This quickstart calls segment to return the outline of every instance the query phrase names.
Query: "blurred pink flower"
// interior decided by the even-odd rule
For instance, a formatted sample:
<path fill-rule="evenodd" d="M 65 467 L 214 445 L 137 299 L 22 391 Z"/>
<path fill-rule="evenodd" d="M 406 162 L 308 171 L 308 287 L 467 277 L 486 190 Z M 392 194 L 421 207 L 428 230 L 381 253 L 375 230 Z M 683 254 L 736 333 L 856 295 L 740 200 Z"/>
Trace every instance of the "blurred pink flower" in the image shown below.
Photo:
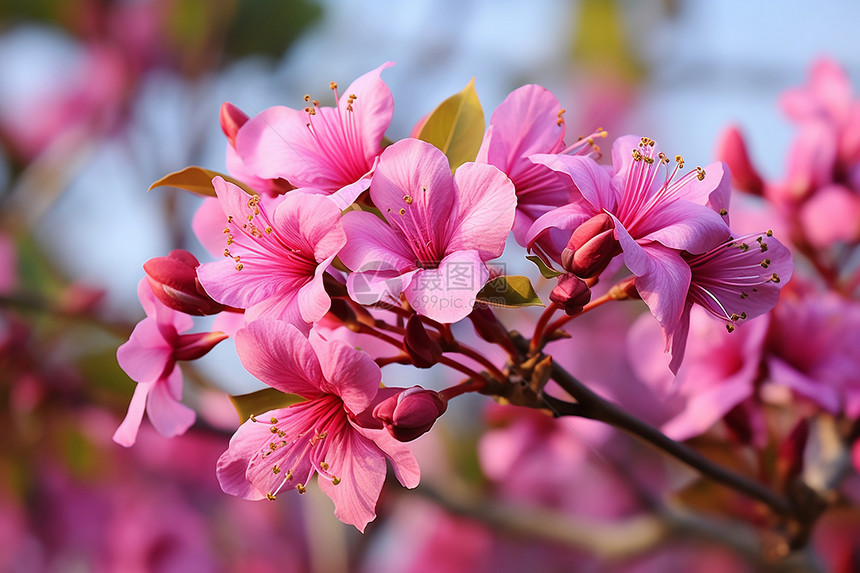
<path fill-rule="evenodd" d="M 127 415 L 114 434 L 113 439 L 119 444 L 127 447 L 134 444 L 145 411 L 156 430 L 165 437 L 172 437 L 184 433 L 195 420 L 194 411 L 180 403 L 182 392 L 182 374 L 177 365 L 177 360 L 189 360 L 201 357 L 227 336 L 223 333 L 213 332 L 183 335 L 193 324 L 191 317 L 166 306 L 154 295 L 145 277 L 138 283 L 138 295 L 147 317 L 137 324 L 128 341 L 117 349 L 117 359 L 122 369 L 137 383 Z"/>
<path fill-rule="evenodd" d="M 263 319 L 250 324 L 236 335 L 237 351 L 244 365 L 254 376 L 283 392 L 299 394 L 307 400 L 290 407 L 271 411 L 247 421 L 238 429 L 217 465 L 218 479 L 225 492 L 249 499 L 273 499 L 284 487 L 302 492 L 315 473 L 321 475 L 320 488 L 334 501 L 337 518 L 363 531 L 367 523 L 375 518 L 375 507 L 386 473 L 386 459 L 391 461 L 395 474 L 405 487 L 416 487 L 420 471 L 411 451 L 383 430 L 369 430 L 356 425 L 355 417 L 369 407 L 379 388 L 381 371 L 369 356 L 340 341 L 327 342 L 312 333 L 308 340 L 291 324 Z"/>
<path fill-rule="evenodd" d="M 702 307 L 691 309 L 689 316 L 690 336 L 685 360 L 674 376 L 667 366 L 668 359 L 659 341 L 658 326 L 647 316 L 640 317 L 630 330 L 627 337 L 627 350 L 630 362 L 638 378 L 647 384 L 663 404 L 663 420 L 659 426 L 665 434 L 676 440 L 685 440 L 703 434 L 739 404 L 753 395 L 763 355 L 765 337 L 769 323 L 768 316 L 753 320 L 737 332 L 729 333 L 720 322 L 714 321 Z"/>
<path fill-rule="evenodd" d="M 767 364 L 770 384 L 786 387 L 829 412 L 835 414 L 843 413 L 852 419 L 860 415 L 860 355 L 857 351 L 857 342 L 860 338 L 860 305 L 857 301 L 844 299 L 835 294 L 800 285 L 785 296 L 774 309 L 767 344 Z"/>

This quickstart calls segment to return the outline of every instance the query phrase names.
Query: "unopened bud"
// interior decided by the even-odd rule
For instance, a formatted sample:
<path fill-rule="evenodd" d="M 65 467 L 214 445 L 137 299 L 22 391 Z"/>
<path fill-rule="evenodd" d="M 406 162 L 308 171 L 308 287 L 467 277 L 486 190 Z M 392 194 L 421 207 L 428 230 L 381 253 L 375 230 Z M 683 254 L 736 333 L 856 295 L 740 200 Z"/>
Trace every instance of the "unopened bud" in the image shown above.
<path fill-rule="evenodd" d="M 614 234 L 614 221 L 611 216 L 605 213 L 600 213 L 587 220 L 573 231 L 566 247 L 561 253 L 561 262 L 564 269 L 578 276 L 587 278 L 599 275 L 614 257 L 621 253 L 621 247 Z"/>
<path fill-rule="evenodd" d="M 417 314 L 411 316 L 408 320 L 406 326 L 406 332 L 403 343 L 403 349 L 407 354 L 415 366 L 419 368 L 429 368 L 437 363 L 443 352 L 441 346 L 438 341 L 431 337 L 425 328 Z"/>
<path fill-rule="evenodd" d="M 568 315 L 572 316 L 582 311 L 584 306 L 591 300 L 591 292 L 586 282 L 581 278 L 573 274 L 566 274 L 558 278 L 558 283 L 554 289 L 550 292 L 550 300 L 565 310 Z"/>
<path fill-rule="evenodd" d="M 236 138 L 239 130 L 250 118 L 237 107 L 228 102 L 224 102 L 221 107 L 220 112 L 220 119 L 221 127 L 231 146 L 234 148 L 236 147 Z"/>
<path fill-rule="evenodd" d="M 413 440 L 430 430 L 435 422 L 447 410 L 447 403 L 437 392 L 414 386 L 386 399 L 378 404 L 373 412 L 373 417 L 381 421 L 392 436 L 399 441 L 406 442 Z"/>
<path fill-rule="evenodd" d="M 718 136 L 716 155 L 718 159 L 726 163 L 730 169 L 733 186 L 738 189 L 754 195 L 761 195 L 764 188 L 763 181 L 750 160 L 745 142 L 741 133 L 736 126 L 729 126 Z"/>
<path fill-rule="evenodd" d="M 216 314 L 224 310 L 224 306 L 211 298 L 205 291 L 197 278 L 196 269 L 199 265 L 198 260 L 189 252 L 182 250 L 175 250 L 165 257 L 158 257 L 151 259 L 144 264 L 147 279 L 153 292 L 158 299 L 170 308 L 191 315 L 202 316 Z"/>
<path fill-rule="evenodd" d="M 206 354 L 220 342 L 229 337 L 225 333 L 216 331 L 192 334 L 179 335 L 174 347 L 173 359 L 177 360 L 194 360 L 200 358 Z"/>

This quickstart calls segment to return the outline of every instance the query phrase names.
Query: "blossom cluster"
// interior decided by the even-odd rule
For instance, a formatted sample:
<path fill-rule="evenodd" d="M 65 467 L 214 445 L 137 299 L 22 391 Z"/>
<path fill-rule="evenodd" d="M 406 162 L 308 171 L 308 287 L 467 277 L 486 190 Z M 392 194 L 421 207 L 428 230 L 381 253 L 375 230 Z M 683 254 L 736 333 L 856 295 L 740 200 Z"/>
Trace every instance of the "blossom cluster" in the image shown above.
<path fill-rule="evenodd" d="M 542 386 L 549 379 L 543 347 L 563 335 L 567 321 L 612 300 L 642 299 L 662 331 L 662 348 L 671 355 L 665 375 L 680 371 L 695 306 L 720 320 L 727 331 L 772 309 L 794 270 L 790 252 L 766 226 L 751 233 L 737 233 L 729 224 L 730 174 L 720 161 L 691 169 L 680 155 L 667 154 L 649 137 L 622 135 L 611 144 L 611 166 L 601 162 L 602 129 L 571 139 L 559 100 L 542 86 L 528 85 L 513 91 L 493 112 L 486 130 L 474 90 L 468 87 L 452 101 L 479 118 L 480 128 L 436 110 L 416 124 L 410 137 L 392 142 L 385 137 L 394 112 L 393 95 L 380 76 L 389 62 L 359 77 L 341 93 L 333 82 L 334 107 L 327 107 L 307 94 L 302 108 L 272 107 L 252 117 L 226 102 L 219 117 L 227 142 L 227 176 L 196 168 L 208 196 L 194 219 L 194 230 L 215 260 L 201 263 L 185 250 L 148 261 L 138 292 L 147 315 L 117 354 L 122 367 L 138 384 L 127 417 L 114 436 L 117 443 L 132 445 L 144 411 L 161 434 L 172 437 L 193 424 L 193 412 L 180 403 L 182 384 L 177 362 L 197 359 L 231 336 L 244 368 L 291 405 L 273 402 L 249 412 L 216 466 L 223 491 L 249 499 L 274 499 L 287 490 L 305 491 L 312 477 L 334 502 L 336 517 L 362 530 L 374 518 L 388 463 L 406 488 L 418 485 L 420 469 L 407 443 L 429 431 L 453 398 L 471 391 L 501 396 L 510 402 L 542 407 Z M 491 262 L 504 254 L 510 234 L 554 286 L 527 349 L 502 325 L 492 308 L 543 305 L 528 278 L 507 275 Z M 440 391 L 399 385 L 383 377 L 381 368 L 394 362 L 424 368 L 440 363 L 467 378 Z M 217 331 L 186 335 L 194 316 L 215 314 Z M 502 366 L 474 347 L 499 346 L 510 358 Z M 468 318 L 474 328 L 473 345 L 450 326 Z M 539 402 L 533 403 L 511 389 L 524 380 Z M 187 172 L 166 177 L 165 184 L 189 188 Z M 559 309 L 567 316 L 550 322 Z"/>

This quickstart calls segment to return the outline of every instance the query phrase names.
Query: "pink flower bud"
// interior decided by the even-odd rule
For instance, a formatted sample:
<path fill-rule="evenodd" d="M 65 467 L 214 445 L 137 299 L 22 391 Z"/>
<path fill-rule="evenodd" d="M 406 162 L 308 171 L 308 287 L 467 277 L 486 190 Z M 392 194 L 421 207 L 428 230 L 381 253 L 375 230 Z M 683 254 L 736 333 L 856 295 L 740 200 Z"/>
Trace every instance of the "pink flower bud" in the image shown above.
<path fill-rule="evenodd" d="M 567 314 L 572 316 L 581 312 L 584 306 L 590 301 L 591 295 L 590 289 L 583 279 L 573 274 L 566 274 L 558 278 L 558 284 L 550 294 L 550 300 L 564 309 Z"/>
<path fill-rule="evenodd" d="M 215 331 L 217 332 L 209 332 L 179 335 L 175 343 L 173 355 L 173 359 L 186 361 L 199 359 L 206 354 L 220 342 L 229 337 L 226 333 Z"/>
<path fill-rule="evenodd" d="M 614 222 L 611 216 L 605 213 L 600 213 L 587 220 L 573 231 L 566 247 L 561 253 L 561 262 L 564 269 L 580 277 L 592 277 L 600 274 L 614 257 L 621 253 L 621 247 L 614 234 Z"/>
<path fill-rule="evenodd" d="M 230 144 L 233 148 L 237 147 L 235 141 L 239 130 L 250 118 L 237 107 L 228 102 L 224 102 L 221 107 L 220 114 L 220 121 L 222 129 Z"/>
<path fill-rule="evenodd" d="M 404 336 L 403 347 L 404 351 L 408 354 L 413 364 L 419 368 L 428 368 L 437 363 L 442 354 L 442 349 L 438 341 L 432 338 L 426 330 L 418 315 L 412 315 L 408 320 L 406 326 L 406 335 Z"/>
<path fill-rule="evenodd" d="M 756 195 L 761 195 L 764 188 L 763 181 L 750 160 L 745 142 L 741 133 L 737 127 L 729 126 L 719 135 L 717 146 L 716 157 L 727 164 L 731 172 L 733 186 L 740 190 Z"/>
<path fill-rule="evenodd" d="M 447 403 L 437 392 L 416 386 L 404 390 L 380 402 L 373 411 L 373 416 L 382 422 L 391 435 L 400 442 L 407 442 L 413 440 L 430 430 L 435 422 L 447 409 Z"/>
<path fill-rule="evenodd" d="M 197 279 L 196 269 L 199 265 L 197 259 L 189 252 L 182 250 L 174 250 L 166 257 L 157 257 L 145 262 L 144 267 L 150 287 L 157 298 L 169 308 L 191 315 L 202 316 L 216 314 L 224 310 L 224 306 L 212 299 L 205 291 Z"/>

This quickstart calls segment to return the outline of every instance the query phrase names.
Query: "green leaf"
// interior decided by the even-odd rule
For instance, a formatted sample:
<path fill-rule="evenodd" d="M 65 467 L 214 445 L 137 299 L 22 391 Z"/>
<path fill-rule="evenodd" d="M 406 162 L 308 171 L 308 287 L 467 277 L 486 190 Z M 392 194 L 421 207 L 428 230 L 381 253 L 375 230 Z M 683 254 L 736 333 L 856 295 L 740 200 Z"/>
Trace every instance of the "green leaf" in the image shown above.
<path fill-rule="evenodd" d="M 488 305 L 506 308 L 515 308 L 527 306 L 544 306 L 527 277 L 509 275 L 497 277 L 487 282 L 477 295 L 477 300 Z"/>
<path fill-rule="evenodd" d="M 543 277 L 549 279 L 564 275 L 566 273 L 556 271 L 545 264 L 543 260 L 539 257 L 535 255 L 530 255 L 525 257 L 537 266 L 540 272 Z"/>
<path fill-rule="evenodd" d="M 448 98 L 429 114 L 418 134 L 418 139 L 431 143 L 445 153 L 453 170 L 468 161 L 474 160 L 480 147 L 485 129 L 484 113 L 474 88 L 474 77 L 463 90 Z"/>
<path fill-rule="evenodd" d="M 301 396 L 294 394 L 287 394 L 273 388 L 267 388 L 262 390 L 246 394 L 235 396 L 230 396 L 230 399 L 239 416 L 240 422 L 244 422 L 252 416 L 260 415 L 271 410 L 284 408 L 304 400 Z"/>
<path fill-rule="evenodd" d="M 216 193 L 212 184 L 212 179 L 217 176 L 221 177 L 226 181 L 235 184 L 248 194 L 257 195 L 254 191 L 243 183 L 227 175 L 214 171 L 195 166 L 190 166 L 178 171 L 166 175 L 149 186 L 150 191 L 155 188 L 165 186 L 175 187 L 195 193 L 199 195 L 215 197 Z"/>

